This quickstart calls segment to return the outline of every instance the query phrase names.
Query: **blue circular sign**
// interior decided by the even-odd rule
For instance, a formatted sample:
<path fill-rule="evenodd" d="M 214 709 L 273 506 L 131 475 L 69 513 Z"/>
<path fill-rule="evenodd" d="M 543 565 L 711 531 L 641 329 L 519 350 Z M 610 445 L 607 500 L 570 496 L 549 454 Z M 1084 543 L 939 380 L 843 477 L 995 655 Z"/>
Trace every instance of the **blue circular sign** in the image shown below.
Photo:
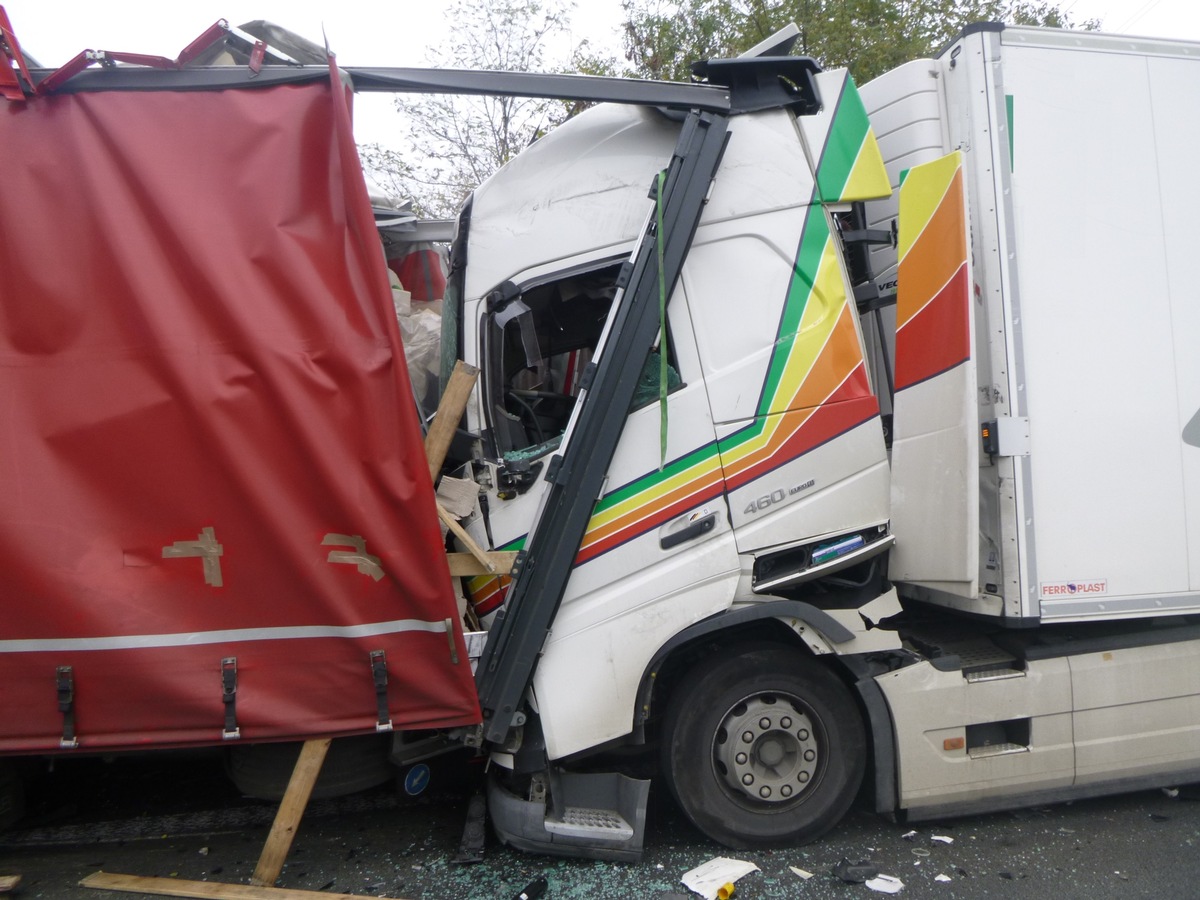
<path fill-rule="evenodd" d="M 416 796 L 424 792 L 430 783 L 431 771 L 427 764 L 422 763 L 413 766 L 406 774 L 403 783 L 405 792 L 411 796 Z"/>

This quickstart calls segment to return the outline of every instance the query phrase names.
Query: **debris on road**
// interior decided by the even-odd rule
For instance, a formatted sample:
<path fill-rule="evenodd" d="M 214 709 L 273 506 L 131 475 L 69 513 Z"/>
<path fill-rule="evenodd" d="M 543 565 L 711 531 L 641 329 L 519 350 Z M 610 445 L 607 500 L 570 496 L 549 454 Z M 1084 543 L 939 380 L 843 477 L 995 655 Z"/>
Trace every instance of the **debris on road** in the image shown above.
<path fill-rule="evenodd" d="M 514 900 L 535 900 L 543 895 L 547 889 L 548 883 L 546 877 L 540 877 L 529 883 L 529 884 L 515 896 Z"/>
<path fill-rule="evenodd" d="M 718 900 L 722 889 L 732 885 L 738 880 L 751 872 L 760 871 L 758 866 L 750 862 L 722 857 L 718 857 L 682 875 L 681 882 L 690 890 L 709 900 Z"/>
<path fill-rule="evenodd" d="M 898 893 L 903 889 L 904 885 L 900 879 L 890 875 L 882 874 L 865 882 L 866 886 L 874 891 L 887 894 L 894 894 Z"/>
<path fill-rule="evenodd" d="M 864 883 L 879 875 L 879 869 L 868 860 L 856 862 L 850 862 L 847 858 L 843 858 L 832 870 L 832 874 L 844 882 L 853 884 Z"/>

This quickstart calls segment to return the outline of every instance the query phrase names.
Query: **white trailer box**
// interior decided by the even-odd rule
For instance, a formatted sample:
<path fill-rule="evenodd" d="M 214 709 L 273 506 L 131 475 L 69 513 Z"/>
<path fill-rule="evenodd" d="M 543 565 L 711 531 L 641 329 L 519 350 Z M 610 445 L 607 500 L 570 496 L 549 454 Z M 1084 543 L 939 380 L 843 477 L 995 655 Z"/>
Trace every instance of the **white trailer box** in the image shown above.
<path fill-rule="evenodd" d="M 959 609 L 1028 623 L 1200 612 L 1200 329 L 1200 304 L 1191 270 L 1200 244 L 1200 182 L 1195 163 L 1200 132 L 1200 44 L 984 24 L 967 30 L 934 60 L 919 60 L 884 75 L 861 89 L 894 187 L 916 166 L 960 150 L 969 229 L 967 314 L 974 341 L 964 368 L 973 370 L 975 415 L 945 415 L 945 372 L 897 390 L 892 579 L 907 582 L 922 599 Z M 962 488 L 941 483 L 978 468 L 979 499 L 948 515 L 941 495 Z M 888 227 L 899 211 L 897 195 L 867 204 L 870 227 Z M 896 250 L 875 250 L 873 262 L 884 288 L 895 283 Z"/>

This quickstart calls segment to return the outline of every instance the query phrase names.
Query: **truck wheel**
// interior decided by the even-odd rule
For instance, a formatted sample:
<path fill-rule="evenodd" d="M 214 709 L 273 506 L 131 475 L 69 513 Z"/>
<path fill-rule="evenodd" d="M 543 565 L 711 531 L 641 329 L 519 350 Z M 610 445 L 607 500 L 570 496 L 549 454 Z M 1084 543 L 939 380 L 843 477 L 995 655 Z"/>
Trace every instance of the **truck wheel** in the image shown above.
<path fill-rule="evenodd" d="M 709 837 L 731 848 L 750 848 L 794 845 L 815 839 L 839 821 L 853 801 L 865 772 L 865 735 L 860 715 L 849 691 L 830 671 L 786 648 L 756 646 L 737 655 L 693 668 L 673 697 L 664 723 L 661 768 L 679 805 L 695 826 Z"/>
<path fill-rule="evenodd" d="M 395 770 L 388 760 L 390 735 L 360 735 L 334 739 L 330 747 L 311 795 L 311 799 L 326 799 L 344 796 L 374 787 L 395 778 Z M 276 802 L 283 798 L 302 746 L 299 742 L 252 744 L 230 748 L 226 757 L 226 772 L 240 792 L 247 796 Z"/>
<path fill-rule="evenodd" d="M 0 760 L 0 830 L 10 827 L 18 822 L 25 813 L 25 797 L 24 786 L 19 772 L 16 765 L 6 760 Z"/>

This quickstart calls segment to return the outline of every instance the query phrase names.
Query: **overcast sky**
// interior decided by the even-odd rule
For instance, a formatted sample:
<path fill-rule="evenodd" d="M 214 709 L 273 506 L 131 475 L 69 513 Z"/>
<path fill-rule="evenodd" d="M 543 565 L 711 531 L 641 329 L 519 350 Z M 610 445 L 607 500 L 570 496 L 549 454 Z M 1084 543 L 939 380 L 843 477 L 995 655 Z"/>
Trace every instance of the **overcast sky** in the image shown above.
<path fill-rule="evenodd" d="M 223 18 L 235 25 L 264 18 L 320 43 L 323 29 L 341 64 L 371 66 L 420 66 L 426 63 L 426 48 L 439 42 L 451 27 L 444 17 L 444 3 L 434 0 L 155 0 L 0 0 L 24 48 L 44 65 L 59 66 L 84 48 L 152 54 L 173 57 L 212 23 Z M 1065 0 L 1060 5 L 1077 21 L 1099 17 L 1105 31 L 1200 41 L 1200 2 L 1196 0 Z M 620 0 L 583 0 L 571 15 L 575 39 L 586 38 L 616 54 L 619 50 Z M 359 141 L 388 141 L 388 117 L 386 97 L 357 98 Z"/>

